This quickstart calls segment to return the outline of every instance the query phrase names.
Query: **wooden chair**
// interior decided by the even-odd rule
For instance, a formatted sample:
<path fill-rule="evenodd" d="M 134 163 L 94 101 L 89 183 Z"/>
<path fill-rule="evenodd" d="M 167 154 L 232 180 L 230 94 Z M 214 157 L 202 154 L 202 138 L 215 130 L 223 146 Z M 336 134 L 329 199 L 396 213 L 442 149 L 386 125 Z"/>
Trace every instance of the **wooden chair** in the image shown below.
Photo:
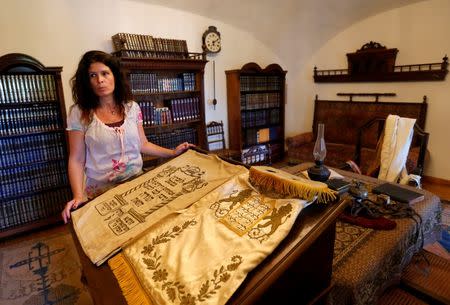
<path fill-rule="evenodd" d="M 244 164 L 251 165 L 271 165 L 271 149 L 270 144 L 264 145 L 258 144 L 260 145 L 256 145 L 252 146 L 243 152 L 242 157 L 242 161 Z"/>
<path fill-rule="evenodd" d="M 357 139 L 354 158 L 353 160 L 357 166 L 361 168 L 362 174 L 373 176 L 377 174 L 367 164 L 373 163 L 369 160 L 377 155 L 372 153 L 375 149 L 364 147 L 368 137 L 374 137 L 379 140 L 383 132 L 386 118 L 375 118 L 370 120 L 358 129 Z M 414 126 L 414 135 L 406 162 L 406 166 L 410 174 L 422 176 L 424 168 L 425 154 L 426 156 L 429 133 L 425 132 L 417 123 Z"/>
<path fill-rule="evenodd" d="M 224 136 L 223 123 L 222 121 L 218 122 L 214 121 L 210 121 L 206 126 L 206 130 L 208 146 L 208 151 L 217 154 L 218 156 L 230 159 L 237 161 L 241 161 L 241 156 L 240 151 L 231 150 L 226 148 L 225 140 Z"/>

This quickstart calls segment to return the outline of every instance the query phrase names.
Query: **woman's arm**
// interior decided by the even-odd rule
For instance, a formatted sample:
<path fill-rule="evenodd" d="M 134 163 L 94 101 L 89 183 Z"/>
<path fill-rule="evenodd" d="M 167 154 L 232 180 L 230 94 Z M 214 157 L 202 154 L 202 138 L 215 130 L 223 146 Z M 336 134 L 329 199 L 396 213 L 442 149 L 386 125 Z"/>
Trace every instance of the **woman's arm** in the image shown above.
<path fill-rule="evenodd" d="M 141 143 L 141 153 L 142 153 L 154 156 L 167 158 L 177 156 L 191 147 L 196 146 L 187 142 L 182 143 L 173 150 L 162 147 L 153 143 L 149 142 L 145 135 L 145 133 L 142 124 L 138 124 L 139 135 Z"/>
<path fill-rule="evenodd" d="M 63 211 L 62 212 L 62 216 L 65 223 L 70 219 L 70 213 L 72 209 L 77 208 L 79 204 L 83 202 L 83 183 L 84 177 L 85 159 L 86 151 L 84 139 L 84 132 L 78 131 L 72 130 L 74 131 L 68 131 L 69 145 L 70 152 L 69 153 L 68 170 L 68 174 L 71 187 L 73 195 L 73 199 L 67 203 Z"/>

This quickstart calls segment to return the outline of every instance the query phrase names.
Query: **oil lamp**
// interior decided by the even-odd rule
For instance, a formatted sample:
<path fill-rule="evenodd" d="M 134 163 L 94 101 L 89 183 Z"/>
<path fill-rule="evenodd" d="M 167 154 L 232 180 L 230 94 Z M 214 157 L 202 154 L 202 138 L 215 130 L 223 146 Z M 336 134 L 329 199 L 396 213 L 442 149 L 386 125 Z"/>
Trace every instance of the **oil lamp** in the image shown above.
<path fill-rule="evenodd" d="M 323 182 L 327 180 L 330 175 L 330 171 L 327 167 L 323 165 L 326 154 L 326 147 L 324 137 L 324 124 L 319 122 L 317 129 L 317 137 L 313 151 L 313 156 L 315 161 L 315 165 L 308 169 L 308 175 L 311 180 L 319 181 Z"/>

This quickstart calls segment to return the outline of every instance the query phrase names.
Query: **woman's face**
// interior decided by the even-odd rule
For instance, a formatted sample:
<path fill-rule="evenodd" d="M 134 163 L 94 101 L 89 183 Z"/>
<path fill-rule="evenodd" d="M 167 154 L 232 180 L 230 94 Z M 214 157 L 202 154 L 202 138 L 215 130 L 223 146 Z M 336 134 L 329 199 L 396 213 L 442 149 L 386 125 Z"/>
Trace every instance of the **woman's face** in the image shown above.
<path fill-rule="evenodd" d="M 90 82 L 92 88 L 95 94 L 99 97 L 107 97 L 113 94 L 115 87 L 115 80 L 114 75 L 109 67 L 104 64 L 99 62 L 96 62 L 91 64 L 88 70 Z"/>

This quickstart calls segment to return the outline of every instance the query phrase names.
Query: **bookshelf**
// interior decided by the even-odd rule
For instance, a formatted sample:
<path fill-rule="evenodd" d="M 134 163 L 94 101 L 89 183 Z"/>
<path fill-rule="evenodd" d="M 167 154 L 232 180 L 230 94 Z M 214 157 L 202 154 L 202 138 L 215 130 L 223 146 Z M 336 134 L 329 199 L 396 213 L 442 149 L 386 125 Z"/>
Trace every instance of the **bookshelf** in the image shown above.
<path fill-rule="evenodd" d="M 45 67 L 37 60 L 27 55 L 18 53 L 12 53 L 0 57 L 0 146 L 1 150 L 0 161 L 0 238 L 24 232 L 57 222 L 61 219 L 60 214 L 67 201 L 72 197 L 67 175 L 67 145 L 64 127 L 66 123 L 66 116 L 61 78 L 62 67 Z"/>
<path fill-rule="evenodd" d="M 229 138 L 229 147 L 233 150 L 240 150 L 244 157 L 242 161 L 249 164 L 274 162 L 282 159 L 284 154 L 285 78 L 286 72 L 277 64 L 272 64 L 263 69 L 257 63 L 247 63 L 240 69 L 226 71 Z M 257 151 L 265 153 L 258 153 L 254 157 L 248 156 L 249 151 Z"/>
<path fill-rule="evenodd" d="M 179 144 L 185 141 L 195 144 L 203 149 L 207 149 L 204 102 L 204 68 L 207 61 L 202 53 L 187 53 L 184 58 L 162 57 L 130 57 L 128 51 L 121 51 L 113 53 L 120 59 L 122 69 L 127 76 L 135 101 L 140 105 L 143 115 L 143 123 L 145 132 L 149 141 L 164 147 L 173 149 Z M 160 160 L 144 155 L 144 167 L 160 164 Z"/>

